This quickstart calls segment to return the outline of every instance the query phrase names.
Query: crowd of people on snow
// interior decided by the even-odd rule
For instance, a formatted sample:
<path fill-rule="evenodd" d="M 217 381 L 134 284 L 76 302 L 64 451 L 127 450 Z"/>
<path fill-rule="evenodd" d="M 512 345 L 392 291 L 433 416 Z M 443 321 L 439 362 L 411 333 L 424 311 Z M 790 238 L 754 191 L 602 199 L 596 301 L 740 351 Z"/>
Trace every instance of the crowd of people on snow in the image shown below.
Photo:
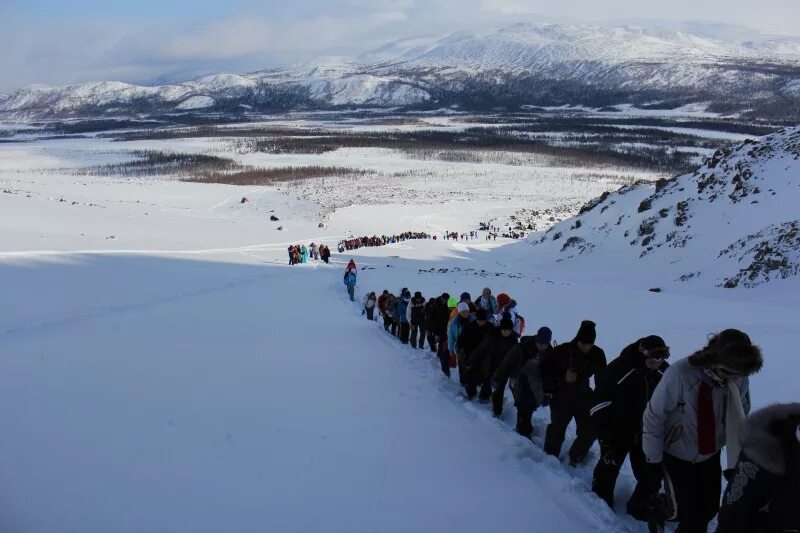
<path fill-rule="evenodd" d="M 446 293 L 429 298 L 403 287 L 396 295 L 387 290 L 365 294 L 362 313 L 370 320 L 382 320 L 384 330 L 415 349 L 428 349 L 438 357 L 442 372 L 449 378 L 454 368 L 468 398 L 490 403 L 496 417 L 503 413 L 505 389 L 509 387 L 517 411 L 516 432 L 530 439 L 533 434 L 532 413 L 547 406 L 551 414 L 544 440 L 545 453 L 559 457 L 569 423 L 574 419 L 577 433 L 567 453 L 571 466 L 583 465 L 596 439 L 601 452 L 593 473 L 592 490 L 613 508 L 616 480 L 627 456 L 637 484 L 626 504 L 627 513 L 657 529 L 666 521 L 677 521 L 679 532 L 706 532 L 710 522 L 718 515 L 718 532 L 800 531 L 800 403 L 771 406 L 750 414 L 749 376 L 759 371 L 763 363 L 761 351 L 744 332 L 729 328 L 709 337 L 708 343 L 689 356 L 669 365 L 670 348 L 661 336 L 651 335 L 634 340 L 608 365 L 604 350 L 597 345 L 597 327 L 594 321 L 583 320 L 571 341 L 556 345 L 550 328 L 542 325 L 533 335 L 525 335 L 526 325 L 514 299 L 504 292 L 496 296 L 486 287 L 475 300 L 467 291 L 455 298 Z M 355 263 L 351 260 L 344 278 L 352 301 L 356 285 Z M 728 486 L 722 499 L 721 451 L 726 446 Z"/>
<path fill-rule="evenodd" d="M 293 265 L 307 263 L 310 259 L 323 261 L 328 264 L 331 253 L 327 245 L 311 243 L 308 247 L 304 244 L 301 245 L 293 244 L 288 247 L 289 265 Z"/>
<path fill-rule="evenodd" d="M 365 247 L 378 247 L 409 240 L 426 239 L 433 238 L 425 232 L 410 232 L 410 231 L 395 235 L 365 236 L 356 238 L 346 239 L 339 242 L 338 247 L 339 252 L 341 253 L 347 250 L 354 250 Z"/>

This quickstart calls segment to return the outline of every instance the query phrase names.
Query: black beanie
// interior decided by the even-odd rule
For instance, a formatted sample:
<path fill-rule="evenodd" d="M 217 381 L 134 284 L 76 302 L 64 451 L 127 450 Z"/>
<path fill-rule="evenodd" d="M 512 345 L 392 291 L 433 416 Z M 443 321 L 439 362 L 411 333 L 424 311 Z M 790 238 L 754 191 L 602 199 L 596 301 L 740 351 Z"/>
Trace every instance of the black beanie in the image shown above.
<path fill-rule="evenodd" d="M 646 350 L 662 350 L 666 348 L 666 344 L 664 340 L 660 336 L 652 335 L 641 339 L 640 343 L 642 348 Z"/>
<path fill-rule="evenodd" d="M 594 344 L 596 340 L 596 326 L 594 322 L 589 320 L 583 320 L 581 324 L 575 338 L 576 341 L 581 343 L 588 344 Z"/>

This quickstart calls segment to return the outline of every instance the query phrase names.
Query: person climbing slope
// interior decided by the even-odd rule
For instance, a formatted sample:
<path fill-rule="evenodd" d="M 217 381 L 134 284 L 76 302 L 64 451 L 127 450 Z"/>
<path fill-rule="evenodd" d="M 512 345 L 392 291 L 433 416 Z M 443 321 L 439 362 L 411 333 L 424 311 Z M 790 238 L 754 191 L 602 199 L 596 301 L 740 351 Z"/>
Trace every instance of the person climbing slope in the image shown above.
<path fill-rule="evenodd" d="M 499 396 L 501 402 L 506 383 L 509 381 L 517 411 L 516 431 L 521 435 L 531 439 L 533 433 L 532 416 L 535 410 L 546 403 L 543 383 L 539 366 L 541 362 L 552 354 L 552 331 L 547 327 L 541 327 L 535 336 L 526 336 L 521 338 L 519 343 L 511 349 L 503 359 L 494 373 L 495 393 Z"/>
<path fill-rule="evenodd" d="M 357 280 L 357 275 L 355 267 L 352 261 L 353 267 L 348 266 L 345 272 L 344 277 L 344 283 L 351 301 L 354 301 L 354 296 L 355 288 Z"/>
<path fill-rule="evenodd" d="M 573 341 L 554 347 L 552 354 L 540 363 L 540 368 L 545 385 L 545 392 L 553 394 L 550 404 L 551 421 L 547 428 L 544 447 L 546 453 L 558 457 L 564 440 L 567 427 L 574 417 L 576 424 L 576 438 L 569 451 L 570 465 L 575 466 L 581 464 L 595 440 L 595 432 L 589 414 L 593 392 L 590 386 L 590 378 L 606 368 L 605 352 L 595 345 L 596 335 L 596 327 L 594 322 L 584 319 Z"/>

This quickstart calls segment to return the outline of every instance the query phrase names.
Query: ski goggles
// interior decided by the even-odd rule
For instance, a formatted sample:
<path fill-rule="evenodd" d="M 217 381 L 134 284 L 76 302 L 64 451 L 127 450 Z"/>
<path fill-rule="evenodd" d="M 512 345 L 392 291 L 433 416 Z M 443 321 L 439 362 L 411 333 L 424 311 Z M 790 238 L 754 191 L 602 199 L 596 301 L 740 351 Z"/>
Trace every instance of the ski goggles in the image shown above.
<path fill-rule="evenodd" d="M 648 350 L 642 350 L 642 353 L 647 359 L 662 360 L 669 358 L 670 354 L 670 349 L 666 346 L 662 348 L 656 348 Z"/>

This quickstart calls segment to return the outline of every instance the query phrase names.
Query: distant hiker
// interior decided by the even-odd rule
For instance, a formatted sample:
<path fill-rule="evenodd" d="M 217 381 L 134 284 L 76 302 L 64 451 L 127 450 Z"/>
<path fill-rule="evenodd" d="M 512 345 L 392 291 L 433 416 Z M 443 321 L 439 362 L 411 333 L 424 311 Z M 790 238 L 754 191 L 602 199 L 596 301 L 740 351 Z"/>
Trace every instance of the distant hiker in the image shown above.
<path fill-rule="evenodd" d="M 357 270 L 357 267 L 353 259 L 351 259 L 348 264 L 346 268 L 349 269 Z"/>
<path fill-rule="evenodd" d="M 482 382 L 479 368 L 471 369 L 469 366 L 469 360 L 473 353 L 484 340 L 491 333 L 494 328 L 488 320 L 486 309 L 479 308 L 475 315 L 475 320 L 466 325 L 458 338 L 456 344 L 456 349 L 458 360 L 458 365 L 460 380 L 465 389 L 468 398 L 473 399 L 477 393 L 477 387 Z"/>
<path fill-rule="evenodd" d="M 524 331 L 524 318 L 518 313 L 516 300 L 512 299 L 507 293 L 500 293 L 496 299 L 497 307 L 497 311 L 495 315 L 495 322 L 498 324 L 504 313 L 509 313 L 514 326 L 514 332 L 519 336 L 523 335 Z"/>
<path fill-rule="evenodd" d="M 442 371 L 448 378 L 450 375 L 448 341 L 448 330 L 450 309 L 447 304 L 452 300 L 455 306 L 455 299 L 450 297 L 448 293 L 443 293 L 439 298 L 439 303 L 435 309 L 434 323 L 437 340 L 437 356 L 440 361 Z"/>
<path fill-rule="evenodd" d="M 657 501 L 657 484 L 663 474 L 669 520 L 677 519 L 679 531 L 705 531 L 719 509 L 721 486 L 720 450 L 728 443 L 728 453 L 734 457 L 728 464 L 734 464 L 741 448 L 740 433 L 745 416 L 750 410 L 749 377 L 763 366 L 761 351 L 744 332 L 734 329 L 727 329 L 712 337 L 704 347 L 687 358 L 678 361 L 668 368 L 654 392 L 643 415 L 643 448 L 648 464 L 651 501 Z"/>
<path fill-rule="evenodd" d="M 498 306 L 497 302 L 494 296 L 493 296 L 490 288 L 484 288 L 481 295 L 475 303 L 477 307 L 486 310 L 489 321 L 493 324 L 495 324 L 494 316 L 497 314 Z"/>
<path fill-rule="evenodd" d="M 741 433 L 741 455 L 722 499 L 722 505 L 719 513 L 717 533 L 756 533 L 800 531 L 800 428 L 800 403 L 773 405 L 752 413 L 745 423 Z"/>
<path fill-rule="evenodd" d="M 492 378 L 498 366 L 512 348 L 516 346 L 518 338 L 513 329 L 513 323 L 510 316 L 506 313 L 500 321 L 498 325 L 471 354 L 468 361 L 469 372 L 476 372 L 481 382 L 481 388 L 478 399 L 485 402 L 491 400 L 494 416 L 501 416 L 503 408 L 503 390 L 493 391 L 491 384 Z"/>
<path fill-rule="evenodd" d="M 315 243 L 311 243 L 310 247 L 309 248 L 310 256 L 315 260 L 319 260 L 319 254 L 317 245 Z"/>
<path fill-rule="evenodd" d="M 331 254 L 330 251 L 329 247 L 326 245 L 322 245 L 321 248 L 320 255 L 323 261 L 327 264 L 329 263 L 329 259 Z"/>
<path fill-rule="evenodd" d="M 454 318 L 450 319 L 447 328 L 448 372 L 445 374 L 449 376 L 449 368 L 455 368 L 457 365 L 457 340 L 467 324 L 474 319 L 470 312 L 470 308 L 467 302 L 461 300 L 456 307 L 456 314 Z"/>
<path fill-rule="evenodd" d="M 410 343 L 413 348 L 417 348 L 424 349 L 425 339 L 425 308 L 426 300 L 418 290 L 411 299 L 407 308 L 407 317 L 410 324 Z"/>
<path fill-rule="evenodd" d="M 424 310 L 425 314 L 424 329 L 427 339 L 429 348 L 431 352 L 437 352 L 437 346 L 436 323 L 437 308 L 440 304 L 440 299 L 436 297 L 430 299 L 426 302 Z M 421 349 L 424 345 L 420 340 L 420 347 Z M 419 331 L 421 335 L 423 330 Z"/>
<path fill-rule="evenodd" d="M 377 300 L 377 305 L 379 313 L 383 320 L 384 324 L 384 328 L 386 332 L 388 332 L 391 324 L 391 320 L 386 313 L 387 306 L 388 302 L 389 290 L 384 290 L 381 295 Z"/>
<path fill-rule="evenodd" d="M 388 332 L 393 336 L 397 336 L 398 328 L 399 324 L 397 318 L 397 297 L 391 293 L 387 293 L 384 315 L 384 326 L 387 332 Z"/>
<path fill-rule="evenodd" d="M 495 384 L 495 394 L 499 396 L 501 403 L 506 383 L 509 381 L 517 410 L 516 431 L 521 435 L 531 439 L 533 433 L 532 416 L 534 411 L 540 406 L 546 404 L 543 382 L 539 366 L 542 361 L 552 354 L 552 331 L 547 327 L 541 327 L 535 336 L 526 336 L 521 338 L 519 343 L 510 350 L 498 366 L 493 377 Z"/>
<path fill-rule="evenodd" d="M 307 263 L 308 259 L 308 250 L 305 244 L 303 244 L 300 249 L 301 261 L 301 263 Z"/>
<path fill-rule="evenodd" d="M 397 315 L 399 322 L 399 338 L 403 344 L 408 344 L 410 332 L 410 324 L 407 311 L 411 299 L 411 295 L 407 288 L 402 290 L 401 296 L 398 300 L 397 307 Z"/>
<path fill-rule="evenodd" d="M 377 301 L 376 297 L 375 292 L 371 292 L 365 296 L 363 302 L 364 308 L 364 312 L 366 315 L 368 320 L 373 321 L 374 319 L 374 312 Z"/>
<path fill-rule="evenodd" d="M 290 245 L 288 248 L 289 264 L 290 265 L 294 265 L 294 246 Z"/>
<path fill-rule="evenodd" d="M 593 391 L 590 386 L 590 378 L 603 370 L 606 366 L 606 359 L 604 351 L 595 345 L 596 335 L 596 327 L 594 322 L 584 319 L 573 341 L 555 347 L 551 355 L 540 363 L 540 368 L 545 385 L 545 392 L 553 394 L 550 404 L 551 421 L 547 428 L 544 448 L 546 453 L 558 457 L 564 440 L 567 427 L 574 417 L 576 424 L 576 438 L 569 451 L 570 465 L 577 466 L 582 462 L 595 440 L 595 433 L 589 413 Z"/>
<path fill-rule="evenodd" d="M 355 287 L 357 280 L 357 274 L 355 268 L 348 267 L 344 275 L 344 283 L 347 288 L 348 293 L 351 301 L 354 301 L 354 293 Z"/>
<path fill-rule="evenodd" d="M 648 521 L 647 509 L 649 497 L 648 487 L 652 486 L 647 479 L 648 472 L 642 444 L 642 418 L 645 408 L 668 365 L 669 349 L 661 337 L 653 335 L 639 339 L 622 350 L 620 355 L 595 377 L 596 386 L 593 404 L 590 414 L 598 435 L 601 455 L 593 474 L 592 490 L 613 509 L 614 505 L 614 490 L 620 469 L 628 456 L 634 476 L 637 481 L 636 488 L 627 503 L 627 513 L 642 521 Z"/>

